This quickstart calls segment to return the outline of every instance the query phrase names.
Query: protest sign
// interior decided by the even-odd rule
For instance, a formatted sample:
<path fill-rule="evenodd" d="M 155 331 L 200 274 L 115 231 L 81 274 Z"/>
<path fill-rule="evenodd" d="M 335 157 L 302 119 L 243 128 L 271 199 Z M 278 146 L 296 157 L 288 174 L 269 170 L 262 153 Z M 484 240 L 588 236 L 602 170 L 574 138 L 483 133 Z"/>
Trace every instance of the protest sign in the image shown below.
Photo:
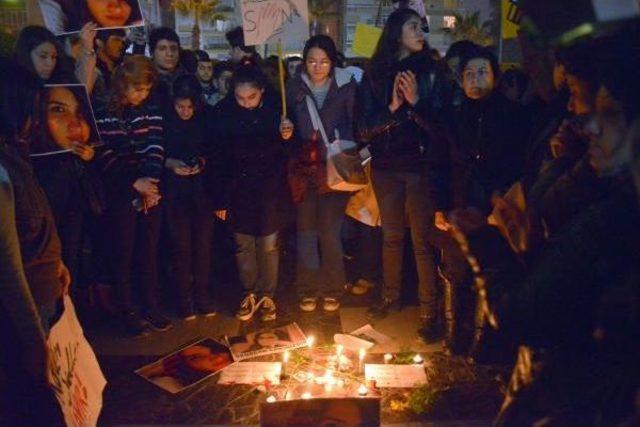
<path fill-rule="evenodd" d="M 276 43 L 280 40 L 285 44 L 303 41 L 309 37 L 309 20 L 307 0 L 242 0 L 241 4 L 242 22 L 245 46 Z"/>

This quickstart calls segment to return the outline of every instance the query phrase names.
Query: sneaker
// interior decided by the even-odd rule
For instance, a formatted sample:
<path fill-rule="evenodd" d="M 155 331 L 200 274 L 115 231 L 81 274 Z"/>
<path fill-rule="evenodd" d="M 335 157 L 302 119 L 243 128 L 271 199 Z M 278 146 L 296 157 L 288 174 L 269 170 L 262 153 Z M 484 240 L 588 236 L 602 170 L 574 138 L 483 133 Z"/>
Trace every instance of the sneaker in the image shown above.
<path fill-rule="evenodd" d="M 387 317 L 390 312 L 396 312 L 400 311 L 400 304 L 398 300 L 394 300 L 383 298 L 382 300 L 367 310 L 366 316 L 372 320 L 378 320 Z"/>
<path fill-rule="evenodd" d="M 315 310 L 317 306 L 317 303 L 316 298 L 307 297 L 301 299 L 299 305 L 300 309 L 305 312 L 311 312 Z"/>
<path fill-rule="evenodd" d="M 207 300 L 201 300 L 196 303 L 197 311 L 199 314 L 205 317 L 211 317 L 216 315 L 217 311 L 215 306 L 211 301 Z"/>
<path fill-rule="evenodd" d="M 262 298 L 260 308 L 261 320 L 266 322 L 267 321 L 272 321 L 276 319 L 276 305 L 272 298 L 266 296 Z"/>
<path fill-rule="evenodd" d="M 351 293 L 354 295 L 358 295 L 358 296 L 366 294 L 369 290 L 370 289 L 374 288 L 374 284 L 371 282 L 365 279 L 359 279 L 351 288 Z"/>
<path fill-rule="evenodd" d="M 323 303 L 323 307 L 324 311 L 331 312 L 338 310 L 340 306 L 340 303 L 338 299 L 334 298 L 329 298 L 325 297 Z"/>
<path fill-rule="evenodd" d="M 172 328 L 174 326 L 169 319 L 165 316 L 158 310 L 151 310 L 145 314 L 144 319 L 149 322 L 150 326 L 157 331 L 166 331 Z"/>
<path fill-rule="evenodd" d="M 259 305 L 256 302 L 256 295 L 252 293 L 246 296 L 241 302 L 240 307 L 236 313 L 236 318 L 242 321 L 246 321 L 250 320 L 253 316 Z"/>
<path fill-rule="evenodd" d="M 135 311 L 131 310 L 126 312 L 121 315 L 121 320 L 125 330 L 128 335 L 132 337 L 139 337 L 144 336 L 149 334 L 149 323 L 143 318 Z"/>
<path fill-rule="evenodd" d="M 429 344 L 434 343 L 438 341 L 442 338 L 442 332 L 435 318 L 429 318 L 421 317 L 422 325 L 420 329 L 418 329 L 418 334 L 420 338 L 424 343 Z"/>

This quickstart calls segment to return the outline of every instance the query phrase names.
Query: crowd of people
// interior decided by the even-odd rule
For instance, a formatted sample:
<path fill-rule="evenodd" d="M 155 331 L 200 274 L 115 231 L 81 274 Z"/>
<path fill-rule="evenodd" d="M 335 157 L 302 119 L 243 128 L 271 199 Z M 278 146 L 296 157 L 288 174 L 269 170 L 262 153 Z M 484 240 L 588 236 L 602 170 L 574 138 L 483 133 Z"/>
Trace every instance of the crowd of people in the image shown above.
<path fill-rule="evenodd" d="M 287 58 L 286 117 L 278 91 L 277 60 L 262 60 L 253 46 L 244 46 L 241 28 L 228 32 L 231 61 L 212 61 L 205 51 L 187 51 L 172 28 L 154 28 L 146 41 L 130 43 L 124 30 L 101 30 L 89 23 L 63 46 L 47 29 L 30 25 L 19 34 L 14 57 L 3 59 L 0 68 L 0 159 L 1 261 L 3 334 L 22 344 L 3 354 L 3 367 L 29 354 L 25 373 L 43 369 L 46 333 L 60 314 L 60 296 L 80 279 L 80 256 L 89 238 L 95 266 L 88 279 L 111 284 L 116 317 L 132 336 L 171 329 L 172 322 L 160 303 L 158 257 L 168 262 L 179 319 L 216 315 L 217 307 L 209 292 L 214 225 L 225 220 L 233 235 L 238 276 L 244 295 L 235 313 L 239 320 L 275 320 L 282 229 L 295 222 L 296 285 L 300 311 L 337 311 L 346 288 L 358 296 L 375 287 L 379 296 L 366 314 L 374 320 L 399 310 L 405 251 L 410 246 L 418 278 L 419 334 L 428 343 L 444 338 L 448 350 L 482 360 L 519 360 L 500 419 L 507 424 L 550 416 L 566 423 L 627 415 L 638 386 L 632 355 L 638 355 L 638 201 L 640 173 L 635 167 L 640 92 L 637 80 L 640 38 L 635 22 L 621 33 L 546 52 L 525 54 L 524 70 L 502 71 L 493 51 L 469 41 L 455 42 L 441 60 L 432 53 L 424 37 L 421 17 L 410 9 L 399 9 L 389 16 L 374 54 L 363 69 L 347 65 L 330 37 L 318 34 L 307 40 L 301 57 Z M 327 183 L 327 146 L 313 111 L 330 140 L 355 141 L 370 178 L 367 198 L 354 207 L 358 194 L 332 190 Z M 405 229 L 410 228 L 411 246 L 405 245 Z M 359 265 L 346 269 L 346 258 Z"/>

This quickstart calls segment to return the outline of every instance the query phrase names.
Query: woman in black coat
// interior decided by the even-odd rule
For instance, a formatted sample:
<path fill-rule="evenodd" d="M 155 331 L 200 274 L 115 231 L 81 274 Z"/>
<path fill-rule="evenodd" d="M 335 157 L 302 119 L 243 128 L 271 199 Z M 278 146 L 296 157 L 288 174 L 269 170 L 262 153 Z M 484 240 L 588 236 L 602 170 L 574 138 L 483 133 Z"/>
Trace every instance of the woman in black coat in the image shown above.
<path fill-rule="evenodd" d="M 214 132 L 217 142 L 212 161 L 217 164 L 211 168 L 220 172 L 221 182 L 216 184 L 223 187 L 225 209 L 215 211 L 224 220 L 228 216 L 237 246 L 236 260 L 245 295 L 236 316 L 239 320 L 250 320 L 260 307 L 262 320 L 274 320 L 276 315 L 276 307 L 273 299 L 278 277 L 279 254 L 277 242 L 282 216 L 282 202 L 286 199 L 285 160 L 284 141 L 292 136 L 292 128 L 281 129 L 280 107 L 265 97 L 266 78 L 255 64 L 245 64 L 236 69 L 231 86 L 231 93 L 214 107 L 212 121 L 215 127 Z"/>

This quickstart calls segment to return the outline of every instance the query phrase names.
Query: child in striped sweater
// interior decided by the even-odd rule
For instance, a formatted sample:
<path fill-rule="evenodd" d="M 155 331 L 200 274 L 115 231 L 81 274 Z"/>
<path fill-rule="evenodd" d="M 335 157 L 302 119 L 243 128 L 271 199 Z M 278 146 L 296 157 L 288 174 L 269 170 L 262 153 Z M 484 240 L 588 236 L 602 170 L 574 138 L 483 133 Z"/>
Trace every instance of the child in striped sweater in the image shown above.
<path fill-rule="evenodd" d="M 164 162 L 163 119 L 159 108 L 148 97 L 158 79 L 152 62 L 147 58 L 138 55 L 127 57 L 114 73 L 108 103 L 95 109 L 97 126 L 104 145 L 97 155 L 96 160 L 102 172 L 107 200 L 106 222 L 111 242 L 110 267 L 116 299 L 124 326 L 128 333 L 135 336 L 147 334 L 149 326 L 157 330 L 166 330 L 172 327 L 171 322 L 159 311 L 158 296 L 157 250 L 161 224 L 161 209 L 157 206 L 161 199 L 159 184 Z M 134 307 L 131 289 L 132 270 L 134 266 L 144 291 L 144 310 L 141 314 Z"/>

